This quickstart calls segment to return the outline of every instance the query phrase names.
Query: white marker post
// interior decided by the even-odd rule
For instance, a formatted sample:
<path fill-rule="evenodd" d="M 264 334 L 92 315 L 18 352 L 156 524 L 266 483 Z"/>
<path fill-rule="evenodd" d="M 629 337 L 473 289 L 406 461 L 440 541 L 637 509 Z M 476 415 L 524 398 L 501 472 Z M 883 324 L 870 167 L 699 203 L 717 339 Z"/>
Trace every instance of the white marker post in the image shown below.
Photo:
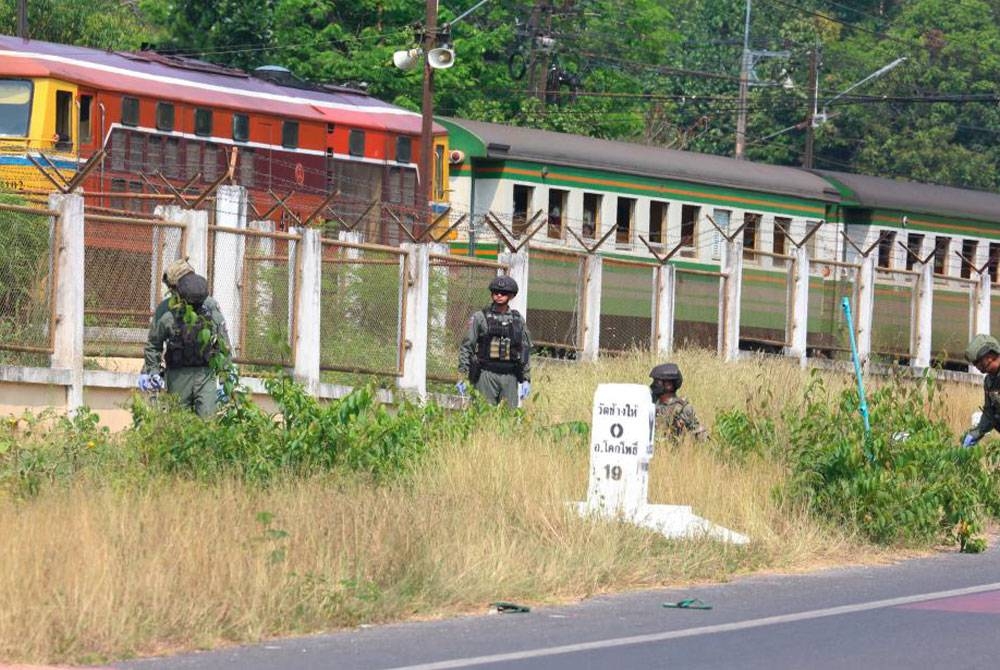
<path fill-rule="evenodd" d="M 600 384 L 594 396 L 590 447 L 590 472 L 587 501 L 576 504 L 581 515 L 620 519 L 661 533 L 670 538 L 689 538 L 706 537 L 739 544 L 748 543 L 748 537 L 716 525 L 692 513 L 690 505 L 648 505 L 648 467 L 653 454 L 653 439 L 655 419 L 655 406 L 651 399 L 648 387 L 640 384 Z"/>

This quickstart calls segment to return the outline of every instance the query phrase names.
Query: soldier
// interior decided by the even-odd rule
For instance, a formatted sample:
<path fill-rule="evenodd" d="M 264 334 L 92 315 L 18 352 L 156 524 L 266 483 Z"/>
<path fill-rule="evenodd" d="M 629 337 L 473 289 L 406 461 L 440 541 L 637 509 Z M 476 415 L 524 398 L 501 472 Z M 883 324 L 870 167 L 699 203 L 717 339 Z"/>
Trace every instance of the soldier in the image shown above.
<path fill-rule="evenodd" d="M 138 382 L 140 390 L 151 391 L 164 388 L 179 397 L 181 405 L 195 411 L 202 419 L 214 415 L 218 401 L 217 374 L 229 370 L 230 345 L 225 321 L 216 301 L 208 295 L 207 281 L 183 259 L 173 262 L 164 274 L 163 280 L 171 291 L 157 308 L 152 319 L 144 352 L 144 366 Z"/>
<path fill-rule="evenodd" d="M 985 375 L 984 382 L 984 403 L 978 424 L 963 436 L 962 447 L 968 448 L 978 443 L 986 434 L 995 429 L 1000 430 L 1000 342 L 995 338 L 987 334 L 976 334 L 966 349 L 966 359 Z"/>
<path fill-rule="evenodd" d="M 499 404 L 502 399 L 512 408 L 518 407 L 520 402 L 530 394 L 530 335 L 521 314 L 509 307 L 509 302 L 518 292 L 517 282 L 509 276 L 496 276 L 489 285 L 492 301 L 490 305 L 472 315 L 467 333 L 460 347 L 458 368 L 461 374 L 465 375 L 480 394 L 493 404 Z M 460 394 L 465 395 L 468 387 L 463 380 L 456 384 Z"/>
<path fill-rule="evenodd" d="M 655 366 L 649 373 L 653 381 L 650 386 L 651 394 L 656 406 L 656 436 L 677 439 L 686 434 L 694 435 L 699 440 L 705 439 L 707 435 L 697 419 L 693 406 L 685 399 L 676 395 L 683 381 L 681 372 L 676 364 L 666 363 Z"/>

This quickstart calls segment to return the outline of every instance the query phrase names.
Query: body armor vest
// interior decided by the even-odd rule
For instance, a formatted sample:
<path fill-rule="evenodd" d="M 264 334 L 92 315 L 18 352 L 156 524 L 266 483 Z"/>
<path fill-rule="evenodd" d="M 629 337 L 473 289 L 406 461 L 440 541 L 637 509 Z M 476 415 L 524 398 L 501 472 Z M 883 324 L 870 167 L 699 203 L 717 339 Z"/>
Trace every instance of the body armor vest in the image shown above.
<path fill-rule="evenodd" d="M 477 356 L 482 369 L 501 374 L 519 374 L 523 368 L 525 351 L 524 345 L 524 322 L 519 312 L 512 310 L 506 315 L 498 314 L 487 308 L 482 311 L 486 321 L 486 331 L 479 336 L 477 343 Z"/>
<path fill-rule="evenodd" d="M 206 367 L 214 355 L 219 352 L 216 328 L 209 309 L 204 304 L 194 309 L 197 319 L 190 325 L 184 319 L 185 309 L 183 305 L 178 309 L 173 310 L 175 326 L 166 348 L 166 363 L 168 370 L 183 367 Z M 201 334 L 207 328 L 211 334 L 208 342 L 201 342 Z"/>

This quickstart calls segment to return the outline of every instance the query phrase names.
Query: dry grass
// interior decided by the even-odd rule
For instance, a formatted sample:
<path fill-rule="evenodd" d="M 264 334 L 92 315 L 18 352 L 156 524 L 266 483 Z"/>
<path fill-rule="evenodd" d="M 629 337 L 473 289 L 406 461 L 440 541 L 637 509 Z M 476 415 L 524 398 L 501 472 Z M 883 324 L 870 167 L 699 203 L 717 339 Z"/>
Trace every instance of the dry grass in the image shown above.
<path fill-rule="evenodd" d="M 508 426 L 509 434 L 479 433 L 465 444 L 445 445 L 405 481 L 384 487 L 333 476 L 283 482 L 258 492 L 232 482 L 207 486 L 172 480 L 146 489 L 78 486 L 21 503 L 6 502 L 0 523 L 0 659 L 23 662 L 85 662 L 170 649 L 200 647 L 356 624 L 479 610 L 495 599 L 535 602 L 574 599 L 601 592 L 714 579 L 759 569 L 801 570 L 812 566 L 879 558 L 879 553 L 777 502 L 771 492 L 783 476 L 772 464 L 756 463 L 737 468 L 720 462 L 701 444 L 660 447 L 651 466 L 650 502 L 691 504 L 698 514 L 752 537 L 750 547 L 733 547 L 710 542 L 673 542 L 629 526 L 583 521 L 565 504 L 585 496 L 588 462 L 579 444 L 556 444 L 534 427 L 569 420 L 589 420 L 593 390 L 600 381 L 646 381 L 653 358 L 634 356 L 588 365 L 540 365 L 525 426 Z M 684 391 L 709 426 L 720 410 L 754 401 L 780 405 L 801 395 L 807 373 L 790 364 L 762 359 L 727 367 L 705 352 L 691 352 L 677 357 L 685 376 Z M 974 390 L 957 389 L 949 402 L 970 405 L 956 411 L 956 418 L 974 407 Z M 840 376 L 830 384 L 852 383 L 851 377 Z"/>

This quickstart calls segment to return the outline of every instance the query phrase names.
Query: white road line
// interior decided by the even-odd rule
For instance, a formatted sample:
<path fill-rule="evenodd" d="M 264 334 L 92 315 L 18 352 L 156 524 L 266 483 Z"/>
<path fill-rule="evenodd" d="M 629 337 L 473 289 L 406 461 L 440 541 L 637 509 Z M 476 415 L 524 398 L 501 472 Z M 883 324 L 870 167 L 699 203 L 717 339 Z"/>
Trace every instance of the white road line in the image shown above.
<path fill-rule="evenodd" d="M 522 660 L 593 650 L 620 647 L 704 635 L 757 628 L 767 626 L 898 606 L 919 602 L 1000 590 L 1000 582 L 957 589 L 874 601 L 729 623 L 634 636 L 491 655 L 454 659 L 444 661 L 396 667 L 387 670 L 446 670 L 483 664 Z"/>

